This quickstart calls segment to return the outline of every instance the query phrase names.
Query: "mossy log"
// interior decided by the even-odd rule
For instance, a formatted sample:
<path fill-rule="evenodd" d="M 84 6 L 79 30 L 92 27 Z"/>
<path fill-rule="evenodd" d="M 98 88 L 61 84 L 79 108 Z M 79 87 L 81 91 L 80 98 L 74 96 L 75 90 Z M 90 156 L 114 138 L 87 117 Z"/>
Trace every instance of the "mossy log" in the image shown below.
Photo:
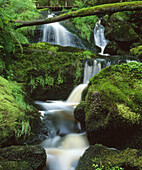
<path fill-rule="evenodd" d="M 52 18 L 48 18 L 43 20 L 23 21 L 15 20 L 15 23 L 19 23 L 22 24 L 15 27 L 18 28 L 28 26 L 38 25 L 52 23 L 65 20 L 68 19 L 78 17 L 83 17 L 87 16 L 103 14 L 107 14 L 116 12 L 127 11 L 137 11 L 142 10 L 142 1 L 135 1 L 133 2 L 126 2 L 111 4 L 106 4 L 92 7 L 86 8 L 81 9 L 73 12 L 69 12 L 65 14 L 60 15 Z"/>

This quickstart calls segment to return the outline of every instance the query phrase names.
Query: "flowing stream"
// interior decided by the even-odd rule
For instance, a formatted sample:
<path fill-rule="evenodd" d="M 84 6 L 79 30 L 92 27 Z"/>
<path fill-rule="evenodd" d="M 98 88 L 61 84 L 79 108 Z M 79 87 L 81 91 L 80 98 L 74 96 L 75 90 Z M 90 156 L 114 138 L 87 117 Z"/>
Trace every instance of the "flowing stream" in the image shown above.
<path fill-rule="evenodd" d="M 48 131 L 48 134 L 47 139 L 44 140 L 41 144 L 42 147 L 45 148 L 47 155 L 47 160 L 46 169 L 53 170 L 75 170 L 76 167 L 79 159 L 81 155 L 82 155 L 89 145 L 85 133 L 81 131 L 80 125 L 74 118 L 73 113 L 76 106 L 80 103 L 81 99 L 81 94 L 85 87 L 87 87 L 87 84 L 89 80 L 93 75 L 98 73 L 100 69 L 100 64 L 95 60 L 93 65 L 89 66 L 86 61 L 84 72 L 84 83 L 79 85 L 75 88 L 73 90 L 66 101 L 52 101 L 48 100 L 47 102 L 36 101 L 36 104 L 40 106 L 41 107 L 43 111 L 41 111 L 42 117 L 42 119 L 46 119 L 46 123 Z M 93 70 L 93 74 L 92 75 L 92 71 L 87 71 L 90 70 L 88 69 Z"/>
<path fill-rule="evenodd" d="M 47 157 L 46 170 L 75 170 L 76 167 L 79 159 L 81 155 L 82 155 L 89 145 L 86 137 L 85 133 L 81 131 L 80 124 L 74 119 L 74 115 L 73 115 L 75 107 L 80 103 L 81 99 L 81 94 L 85 87 L 87 87 L 90 78 L 98 73 L 101 69 L 111 65 L 123 62 L 128 62 L 132 60 L 130 59 L 115 57 L 116 58 L 101 59 L 103 58 L 94 59 L 96 60 L 92 59 L 86 61 L 84 67 L 84 77 L 83 84 L 78 85 L 77 87 L 73 89 L 72 93 L 71 93 L 66 101 L 57 101 L 49 100 L 45 102 L 39 101 L 34 102 L 41 107 L 43 111 L 40 111 L 42 115 L 42 118 L 46 123 L 48 134 L 47 138 L 41 143 L 41 146 L 46 149 Z"/>

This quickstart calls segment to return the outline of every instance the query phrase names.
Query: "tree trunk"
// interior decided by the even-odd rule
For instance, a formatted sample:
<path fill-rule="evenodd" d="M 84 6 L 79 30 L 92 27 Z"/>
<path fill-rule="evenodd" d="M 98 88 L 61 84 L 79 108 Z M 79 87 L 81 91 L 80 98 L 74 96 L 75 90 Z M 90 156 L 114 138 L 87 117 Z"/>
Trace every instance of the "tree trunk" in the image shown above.
<path fill-rule="evenodd" d="M 127 11 L 138 11 L 142 10 L 142 1 L 134 1 L 132 2 L 126 2 L 110 4 L 106 4 L 92 7 L 86 8 L 81 9 L 76 11 L 66 13 L 52 18 L 48 18 L 43 20 L 25 21 L 20 21 L 16 20 L 15 23 L 21 23 L 21 25 L 15 27 L 18 28 L 27 26 L 40 25 L 45 24 L 52 23 L 65 20 L 68 19 L 78 17 L 83 17 L 87 16 L 103 14 L 103 15 L 111 13 L 111 14 L 116 12 Z"/>

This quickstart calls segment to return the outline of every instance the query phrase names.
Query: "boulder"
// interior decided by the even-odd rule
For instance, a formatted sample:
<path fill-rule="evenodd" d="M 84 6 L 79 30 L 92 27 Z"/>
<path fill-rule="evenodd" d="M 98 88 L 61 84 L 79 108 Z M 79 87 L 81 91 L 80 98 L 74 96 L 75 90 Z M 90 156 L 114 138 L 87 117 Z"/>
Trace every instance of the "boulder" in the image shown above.
<path fill-rule="evenodd" d="M 27 170 L 28 169 L 29 170 L 33 170 L 29 165 L 27 162 L 23 161 L 0 161 L 0 170 L 20 170 L 18 169 Z"/>
<path fill-rule="evenodd" d="M 0 153 L 1 157 L 5 160 L 0 161 L 0 169 L 4 167 L 4 166 L 9 167 L 5 169 L 16 169 L 18 170 L 18 165 L 20 170 L 20 166 L 23 170 L 30 169 L 39 170 L 43 168 L 45 165 L 46 159 L 46 155 L 45 151 L 42 147 L 38 146 L 10 146 L 12 147 L 0 148 Z"/>
<path fill-rule="evenodd" d="M 102 144 L 109 147 L 114 147 L 122 149 L 127 147 L 142 148 L 142 133 L 141 135 L 142 127 L 142 114 L 141 116 L 142 110 L 142 88 L 141 84 L 142 72 L 142 64 L 137 62 L 131 62 L 127 64 L 116 65 L 114 66 L 112 65 L 102 70 L 95 77 L 91 78 L 88 87 L 88 92 L 84 102 L 86 103 L 85 108 L 80 111 L 84 110 L 85 118 L 85 125 L 89 142 L 91 144 L 101 143 Z M 81 115 L 83 114 L 81 111 Z"/>
<path fill-rule="evenodd" d="M 78 105 L 77 106 L 74 111 L 74 118 L 81 123 L 81 129 L 84 130 L 85 130 L 85 112 L 84 111 L 86 103 L 84 102 L 82 102 Z"/>
<path fill-rule="evenodd" d="M 112 169 L 129 170 L 141 170 L 142 168 L 142 152 L 141 150 L 133 149 L 128 148 L 122 151 L 118 150 L 117 150 L 114 148 L 108 148 L 100 144 L 95 144 L 97 145 L 91 146 L 88 148 L 80 159 L 77 167 L 76 170 L 93 170 L 98 168 L 99 169 L 104 169 L 108 170 Z"/>

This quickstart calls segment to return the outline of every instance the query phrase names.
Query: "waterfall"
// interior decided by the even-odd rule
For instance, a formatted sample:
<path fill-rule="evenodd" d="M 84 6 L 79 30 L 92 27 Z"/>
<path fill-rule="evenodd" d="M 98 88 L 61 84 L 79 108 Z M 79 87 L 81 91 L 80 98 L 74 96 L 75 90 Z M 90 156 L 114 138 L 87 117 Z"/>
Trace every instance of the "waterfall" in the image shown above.
<path fill-rule="evenodd" d="M 114 64 L 124 62 L 128 62 L 133 59 L 131 59 L 125 58 L 127 59 L 116 57 L 111 58 L 113 59 L 109 58 L 103 59 L 104 58 L 91 59 L 86 61 L 84 67 L 84 77 L 83 84 L 78 85 L 71 93 L 66 101 L 52 101 L 48 100 L 47 102 L 36 101 L 38 102 L 35 103 L 41 107 L 43 111 L 39 111 L 42 113 L 42 118 L 44 122 L 45 120 L 46 127 L 48 130 L 48 135 L 46 139 L 42 142 L 41 141 L 41 146 L 46 149 L 47 157 L 46 170 L 75 170 L 76 167 L 79 159 L 87 148 L 89 146 L 85 133 L 82 133 L 78 122 L 74 119 L 74 114 L 73 116 L 74 110 L 75 108 L 80 101 L 81 99 L 81 94 L 83 90 L 87 85 L 89 81 L 90 78 L 95 75 L 98 74 L 101 69 L 111 65 L 112 64 Z"/>
<path fill-rule="evenodd" d="M 105 48 L 109 41 L 105 39 L 105 37 L 104 33 L 105 29 L 103 25 L 101 25 L 101 20 L 99 20 L 96 24 L 94 30 L 94 41 L 95 45 L 101 48 L 101 52 L 98 54 L 107 56 L 110 54 L 104 54 L 104 52 Z"/>
<path fill-rule="evenodd" d="M 55 44 L 63 46 L 68 46 L 75 47 L 83 49 L 85 49 L 85 47 L 82 43 L 80 39 L 74 34 L 70 32 L 58 22 L 54 22 L 56 23 L 44 24 L 43 27 L 43 31 L 42 42 L 48 42 L 52 44 Z M 48 15 L 48 19 L 49 18 L 53 17 L 53 15 Z"/>
<path fill-rule="evenodd" d="M 93 63 L 90 67 L 87 61 L 85 64 L 84 71 L 84 76 L 83 83 L 85 84 L 89 82 L 89 79 L 98 73 L 99 73 L 99 72 L 101 69 L 101 62 L 100 64 L 97 60 L 93 60 Z"/>

